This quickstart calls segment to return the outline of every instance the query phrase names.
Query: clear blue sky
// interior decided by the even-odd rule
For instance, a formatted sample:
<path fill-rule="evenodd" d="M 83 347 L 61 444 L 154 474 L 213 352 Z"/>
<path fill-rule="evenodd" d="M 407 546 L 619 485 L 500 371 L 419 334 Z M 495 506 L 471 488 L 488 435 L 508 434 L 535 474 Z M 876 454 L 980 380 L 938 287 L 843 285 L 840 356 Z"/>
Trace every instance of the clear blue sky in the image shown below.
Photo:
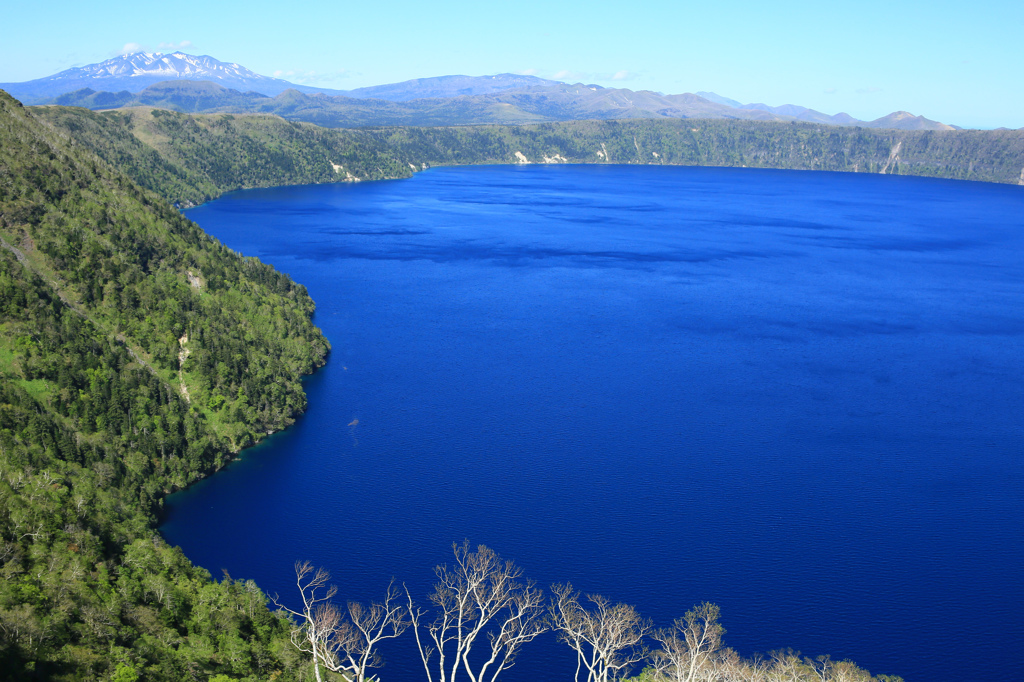
<path fill-rule="evenodd" d="M 6 3 L 0 34 L 0 82 L 20 82 L 111 57 L 133 44 L 150 51 L 184 51 L 236 62 L 257 72 L 305 84 L 344 89 L 438 75 L 524 72 L 550 78 L 672 93 L 708 90 L 745 102 L 796 103 L 832 114 L 843 111 L 866 121 L 900 109 L 959 126 L 1024 128 L 1024 3 L 1020 0 L 965 3 L 947 1 L 894 3 L 869 0 L 854 3 L 734 1 L 721 3 L 664 1 L 558 3 L 549 1 L 487 2 L 418 1 L 356 2 L 309 0 L 305 2 L 101 3 L 58 1 Z"/>

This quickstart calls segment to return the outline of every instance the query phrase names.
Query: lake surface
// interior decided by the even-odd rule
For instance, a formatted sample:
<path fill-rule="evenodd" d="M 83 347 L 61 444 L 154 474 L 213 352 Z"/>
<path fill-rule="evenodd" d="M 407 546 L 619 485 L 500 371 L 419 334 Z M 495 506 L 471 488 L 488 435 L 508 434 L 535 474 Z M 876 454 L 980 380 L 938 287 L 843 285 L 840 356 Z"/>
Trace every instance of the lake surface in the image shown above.
<path fill-rule="evenodd" d="M 405 181 L 240 191 L 186 213 L 233 249 L 268 261 L 306 285 L 319 306 L 315 320 L 334 346 L 327 366 L 307 381 L 310 408 L 294 427 L 251 449 L 224 471 L 171 498 L 163 534 L 213 574 L 255 579 L 264 590 L 294 600 L 293 561 L 305 558 L 331 569 L 345 599 L 377 600 L 393 575 L 425 603 L 436 563 L 450 561 L 453 540 L 487 544 L 544 586 L 558 581 L 629 603 L 664 627 L 701 600 L 720 604 L 726 644 L 747 655 L 784 647 L 853 660 L 873 673 L 899 674 L 909 681 L 1024 680 L 1024 451 L 1024 188 L 900 177 L 715 168 L 537 166 L 433 169 Z M 571 679 L 576 664 L 570 650 L 549 637 L 527 646 L 507 680 Z M 385 650 L 384 680 L 425 678 L 409 635 Z"/>

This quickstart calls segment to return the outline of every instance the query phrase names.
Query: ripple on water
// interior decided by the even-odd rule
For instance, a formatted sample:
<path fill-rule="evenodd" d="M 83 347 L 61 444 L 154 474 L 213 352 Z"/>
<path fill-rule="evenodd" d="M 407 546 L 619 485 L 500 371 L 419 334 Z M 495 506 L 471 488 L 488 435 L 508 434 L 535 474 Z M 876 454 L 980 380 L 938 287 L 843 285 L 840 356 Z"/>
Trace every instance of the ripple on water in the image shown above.
<path fill-rule="evenodd" d="M 334 351 L 326 368 L 307 381 L 311 408 L 304 417 L 221 473 L 170 500 L 165 536 L 217 576 L 222 568 L 288 597 L 295 558 L 330 566 L 345 598 L 374 599 L 392 574 L 425 597 L 434 564 L 447 560 L 451 541 L 484 542 L 518 563 L 541 584 L 562 581 L 636 605 L 663 626 L 703 599 L 721 604 L 727 643 L 745 654 L 786 647 L 853 660 L 873 671 L 918 680 L 1018 680 L 1024 564 L 1024 477 L 1021 465 L 1024 328 L 1024 188 L 895 177 L 725 169 L 619 167 L 433 169 L 408 181 L 237 192 L 187 214 L 230 247 L 273 263 L 309 288 Z M 572 657 L 549 637 L 526 650 L 508 680 L 571 677 Z M 423 674 L 409 644 L 389 648 L 385 679 L 407 679 Z"/>

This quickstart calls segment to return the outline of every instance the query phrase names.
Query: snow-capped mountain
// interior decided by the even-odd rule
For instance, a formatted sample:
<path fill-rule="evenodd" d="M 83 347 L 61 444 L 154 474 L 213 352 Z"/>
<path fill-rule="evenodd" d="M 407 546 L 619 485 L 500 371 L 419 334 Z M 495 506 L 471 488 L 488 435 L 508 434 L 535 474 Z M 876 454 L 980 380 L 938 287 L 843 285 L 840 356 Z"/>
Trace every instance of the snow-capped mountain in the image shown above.
<path fill-rule="evenodd" d="M 284 80 L 260 75 L 236 63 L 222 62 L 210 56 L 198 56 L 177 52 L 171 54 L 140 52 L 120 56 L 95 64 L 72 68 L 48 77 L 26 82 L 0 84 L 0 87 L 25 103 L 32 103 L 84 88 L 101 91 L 137 93 L 149 86 L 162 81 L 175 80 L 212 81 L 226 87 L 244 92 L 254 91 L 271 97 L 292 88 L 311 94 L 319 92 L 333 93 L 333 91 L 296 85 Z"/>
<path fill-rule="evenodd" d="M 270 99 L 290 89 L 305 94 L 343 96 L 339 100 L 316 98 L 308 121 L 333 125 L 352 125 L 356 119 L 367 125 L 457 125 L 485 123 L 624 118 L 737 118 L 757 120 L 790 120 L 829 124 L 886 128 L 948 130 L 951 126 L 901 112 L 870 122 L 858 121 L 846 114 L 829 115 L 795 105 L 742 104 L 709 92 L 665 96 L 658 93 L 568 84 L 524 75 L 504 74 L 477 77 L 458 75 L 425 78 L 347 91 L 302 86 L 256 73 L 236 63 L 223 62 L 209 56 L 139 52 L 120 56 L 95 64 L 69 69 L 48 77 L 22 83 L 0 83 L 0 88 L 26 104 L 60 104 L 104 108 L 145 105 L 192 111 L 252 111 L 254 99 Z M 280 115 L 300 119 L 295 110 L 302 98 L 289 95 Z M 452 111 L 437 112 L 437 101 L 461 97 L 466 100 Z M 373 101 L 367 105 L 352 105 L 351 98 Z M 486 111 L 467 114 L 473 106 L 482 107 Z M 206 82 L 203 86 L 168 81 Z M 410 105 L 396 108 L 381 101 Z M 159 83 L 164 84 L 152 92 L 147 89 Z M 499 106 L 497 115 L 486 107 Z M 426 98 L 420 110 L 415 102 Z"/>
<path fill-rule="evenodd" d="M 160 76 L 163 80 L 178 79 L 190 80 L 198 77 L 203 80 L 246 80 L 265 81 L 272 80 L 251 71 L 235 63 L 228 64 L 207 56 L 193 56 L 178 51 L 170 54 L 139 52 L 124 55 L 93 65 L 69 69 L 47 79 L 51 81 L 79 78 L 95 78 Z"/>

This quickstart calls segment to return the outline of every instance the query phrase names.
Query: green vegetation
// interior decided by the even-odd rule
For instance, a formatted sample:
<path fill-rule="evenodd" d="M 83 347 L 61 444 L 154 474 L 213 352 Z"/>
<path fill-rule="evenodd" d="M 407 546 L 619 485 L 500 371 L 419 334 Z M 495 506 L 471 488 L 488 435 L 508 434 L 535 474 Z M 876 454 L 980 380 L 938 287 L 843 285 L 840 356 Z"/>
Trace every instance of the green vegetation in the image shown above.
<path fill-rule="evenodd" d="M 324 362 L 328 343 L 310 321 L 314 305 L 302 287 L 255 259 L 241 257 L 210 238 L 161 199 L 34 118 L 14 100 L 0 96 L 0 490 L 0 679 L 205 679 L 219 673 L 234 679 L 291 678 L 295 665 L 287 621 L 266 609 L 266 598 L 252 582 L 215 581 L 160 539 L 154 528 L 164 495 L 222 467 L 241 447 L 291 423 L 306 401 L 298 378 Z"/>
<path fill-rule="evenodd" d="M 404 177 L 428 165 L 540 162 L 720 165 L 899 173 L 1016 183 L 1024 166 L 1024 133 L 1017 131 L 898 132 L 792 124 L 727 121 L 586 121 L 537 125 L 401 129 L 329 130 L 269 116 L 188 115 L 149 109 L 104 112 L 56 107 L 28 110 L 0 92 L 0 575 L 0 679 L 109 680 L 301 679 L 309 667 L 290 642 L 292 623 L 267 609 L 267 599 L 252 582 L 216 581 L 162 541 L 154 528 L 165 495 L 221 468 L 239 449 L 288 424 L 306 404 L 298 377 L 324 363 L 328 343 L 311 323 L 313 304 L 303 287 L 255 259 L 242 257 L 210 238 L 169 205 L 197 203 L 242 187 Z M 842 679 L 871 679 L 854 666 L 781 653 L 771 664 L 792 672 L 790 679 L 823 679 L 822 666 L 851 673 Z M 643 673 L 647 681 L 672 673 L 665 667 Z M 738 659 L 723 649 L 721 666 Z"/>
<path fill-rule="evenodd" d="M 260 115 L 235 116 L 231 115 L 193 116 L 155 109 L 138 109 L 100 113 L 77 108 L 47 107 L 31 109 L 32 114 L 92 151 L 143 186 L 182 206 L 194 205 L 234 189 L 337 181 L 350 177 L 368 180 L 411 176 L 411 170 L 386 150 L 381 150 L 374 139 L 287 121 L 276 117 Z"/>
<path fill-rule="evenodd" d="M 1024 131 L 908 131 L 849 128 L 812 124 L 724 120 L 720 119 L 581 121 L 515 126 L 494 125 L 428 128 L 328 129 L 266 115 L 191 115 L 146 108 L 101 112 L 65 107 L 38 107 L 32 114 L 85 146 L 143 186 L 180 205 L 195 205 L 228 191 L 251 187 L 407 177 L 426 166 L 449 165 L 530 163 L 612 163 L 752 167 L 898 174 L 1010 183 L 1019 183 L 1024 165 Z"/>

